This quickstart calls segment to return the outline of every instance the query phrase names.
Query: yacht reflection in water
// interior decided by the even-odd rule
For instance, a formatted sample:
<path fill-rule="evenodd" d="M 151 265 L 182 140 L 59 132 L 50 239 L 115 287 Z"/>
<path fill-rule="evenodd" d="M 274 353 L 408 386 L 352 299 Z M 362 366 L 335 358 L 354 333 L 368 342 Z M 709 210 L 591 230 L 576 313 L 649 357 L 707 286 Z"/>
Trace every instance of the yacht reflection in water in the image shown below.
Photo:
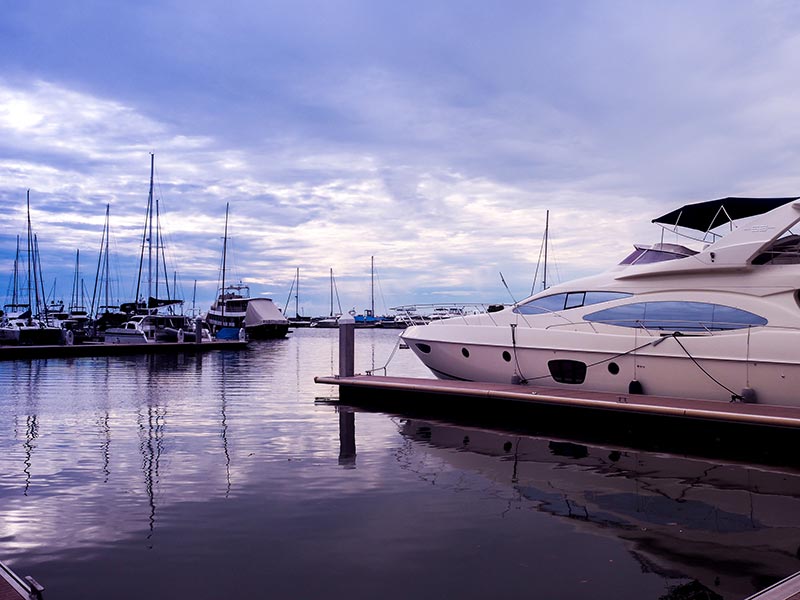
<path fill-rule="evenodd" d="M 412 470 L 419 464 L 414 453 L 432 454 L 457 470 L 477 473 L 496 484 L 512 486 L 514 508 L 528 508 L 568 520 L 581 532 L 615 538 L 624 542 L 643 570 L 677 582 L 667 598 L 743 598 L 800 569 L 800 472 L 784 469 L 762 468 L 662 454 L 644 453 L 460 427 L 424 421 L 400 419 L 400 434 L 410 441 L 399 458 Z"/>

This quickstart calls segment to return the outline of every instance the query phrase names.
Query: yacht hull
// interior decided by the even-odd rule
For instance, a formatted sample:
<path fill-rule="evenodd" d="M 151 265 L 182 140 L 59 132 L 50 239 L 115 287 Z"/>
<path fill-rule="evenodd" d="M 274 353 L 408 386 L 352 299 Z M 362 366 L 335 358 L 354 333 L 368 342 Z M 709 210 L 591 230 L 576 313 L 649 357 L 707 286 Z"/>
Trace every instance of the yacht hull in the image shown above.
<path fill-rule="evenodd" d="M 512 342 L 510 328 L 434 326 L 409 327 L 401 337 L 437 378 L 504 383 L 528 383 L 566 389 L 609 392 L 627 396 L 633 393 L 724 401 L 745 399 L 767 404 L 800 406 L 800 364 L 785 359 L 793 355 L 789 346 L 791 334 L 765 331 L 696 336 L 653 335 L 629 336 L 574 332 L 546 333 L 532 329 L 517 328 Z"/>
<path fill-rule="evenodd" d="M 288 323 L 283 323 L 269 324 L 269 323 L 250 326 L 246 326 L 245 329 L 248 339 L 258 340 L 271 339 L 277 339 L 286 337 L 289 329 L 289 324 Z"/>

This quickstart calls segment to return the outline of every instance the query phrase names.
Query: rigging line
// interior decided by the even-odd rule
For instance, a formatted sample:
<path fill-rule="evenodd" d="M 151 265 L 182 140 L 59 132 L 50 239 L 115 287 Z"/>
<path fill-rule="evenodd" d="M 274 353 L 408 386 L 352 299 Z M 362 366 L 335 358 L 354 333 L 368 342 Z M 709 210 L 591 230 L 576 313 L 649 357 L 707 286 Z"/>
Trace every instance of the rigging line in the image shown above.
<path fill-rule="evenodd" d="M 536 285 L 538 278 L 539 269 L 541 262 L 542 255 L 544 247 L 544 236 L 547 234 L 543 234 L 542 243 L 540 247 L 539 255 L 537 259 L 537 263 L 532 284 L 531 291 L 530 295 L 534 295 Z"/>
<path fill-rule="evenodd" d="M 373 375 L 377 371 L 382 371 L 387 375 L 387 368 L 389 364 L 393 358 L 398 349 L 400 345 L 401 340 L 400 336 L 397 336 L 397 340 L 391 353 L 384 366 L 380 367 L 370 370 L 365 371 L 367 375 Z"/>
<path fill-rule="evenodd" d="M 689 352 L 678 339 L 677 334 L 673 333 L 670 337 L 673 337 L 680 347 L 698 368 L 707 376 L 718 385 L 727 391 L 731 394 L 731 402 L 737 401 L 742 401 L 743 399 L 742 395 L 735 392 L 723 384 L 702 367 L 699 363 Z"/>

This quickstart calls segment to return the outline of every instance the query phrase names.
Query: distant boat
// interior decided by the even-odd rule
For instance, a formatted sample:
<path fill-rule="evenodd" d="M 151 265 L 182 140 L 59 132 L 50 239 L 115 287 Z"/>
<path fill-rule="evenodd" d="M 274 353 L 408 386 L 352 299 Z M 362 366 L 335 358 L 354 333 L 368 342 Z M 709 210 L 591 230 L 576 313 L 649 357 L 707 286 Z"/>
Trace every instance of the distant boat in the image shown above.
<path fill-rule="evenodd" d="M 341 307 L 332 268 L 330 268 L 330 312 L 329 316 L 319 318 L 312 320 L 311 327 L 330 328 L 338 327 L 338 321 L 342 314 Z M 339 310 L 338 314 L 334 312 L 334 293 L 335 295 Z"/>
<path fill-rule="evenodd" d="M 104 331 L 109 327 L 118 327 L 128 320 L 129 315 L 122 311 L 118 299 L 116 304 L 112 302 L 113 293 L 112 288 L 112 281 L 110 265 L 110 205 L 106 204 L 106 210 L 105 221 L 98 258 L 95 281 L 89 313 L 92 319 L 91 332 L 93 336 Z"/>
<path fill-rule="evenodd" d="M 375 311 L 374 286 L 375 273 L 374 264 L 374 255 L 371 259 L 371 297 L 370 308 L 364 310 L 362 314 L 357 314 L 354 309 L 349 312 L 353 317 L 357 328 L 380 327 L 392 328 L 400 326 L 400 322 L 395 323 L 395 317 L 386 315 L 376 316 Z M 406 327 L 403 323 L 402 327 Z"/>
<path fill-rule="evenodd" d="M 129 320 L 119 326 L 107 328 L 104 333 L 104 342 L 114 344 L 141 344 L 161 342 L 196 342 L 196 326 L 185 315 L 173 315 L 152 313 L 131 316 Z M 207 327 L 201 327 L 201 339 L 208 342 L 212 339 Z"/>
<path fill-rule="evenodd" d="M 296 269 L 296 274 L 289 292 L 289 296 L 285 305 L 284 314 L 288 315 L 289 302 L 294 292 L 295 306 L 295 317 L 287 317 L 291 327 L 311 327 L 312 318 L 308 316 L 301 316 L 299 312 L 299 297 L 300 275 L 299 266 Z"/>
<path fill-rule="evenodd" d="M 205 319 L 217 339 L 232 339 L 240 337 L 242 328 L 248 339 L 272 339 L 285 337 L 288 333 L 289 321 L 269 298 L 251 298 L 249 287 L 242 282 L 226 286 L 225 280 L 226 276 L 229 204 L 226 204 L 226 210 L 221 273 L 221 283 L 218 296 L 207 312 Z"/>
<path fill-rule="evenodd" d="M 142 235 L 142 241 L 135 300 L 119 306 L 120 312 L 127 313 L 127 320 L 118 326 L 110 326 L 103 331 L 104 341 L 111 343 L 143 343 L 147 342 L 176 341 L 193 337 L 196 327 L 194 320 L 187 315 L 175 313 L 175 305 L 183 305 L 183 300 L 174 297 L 175 290 L 170 288 L 165 266 L 163 240 L 159 216 L 158 202 L 154 200 L 154 155 L 151 153 L 150 184 L 144 229 Z M 147 301 L 140 295 L 145 264 L 146 266 Z M 159 298 L 163 284 L 165 298 Z M 145 249 L 147 250 L 147 262 L 145 263 Z"/>
<path fill-rule="evenodd" d="M 40 297 L 41 267 L 38 249 L 38 242 L 32 230 L 30 215 L 30 189 L 26 195 L 27 208 L 27 303 L 23 302 L 22 290 L 20 285 L 19 260 L 19 236 L 17 240 L 17 248 L 12 279 L 12 295 L 11 302 L 5 305 L 0 322 L 0 344 L 23 345 L 50 345 L 61 344 L 64 340 L 64 331 L 59 327 L 48 324 L 46 303 L 41 307 L 44 297 L 43 289 Z"/>

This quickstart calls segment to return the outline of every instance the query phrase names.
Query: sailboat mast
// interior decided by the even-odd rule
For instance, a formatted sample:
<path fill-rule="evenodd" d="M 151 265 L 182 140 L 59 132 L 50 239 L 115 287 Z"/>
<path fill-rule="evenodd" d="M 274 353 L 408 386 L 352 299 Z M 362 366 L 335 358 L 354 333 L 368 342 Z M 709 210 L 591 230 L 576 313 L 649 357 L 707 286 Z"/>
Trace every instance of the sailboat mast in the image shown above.
<path fill-rule="evenodd" d="M 107 206 L 106 229 L 105 254 L 104 264 L 105 276 L 105 306 L 107 312 L 110 305 L 110 296 L 109 292 L 110 284 L 109 261 L 109 242 L 108 237 L 110 233 L 108 219 L 108 204 Z"/>
<path fill-rule="evenodd" d="M 544 242 L 544 249 L 543 290 L 547 290 L 547 275 L 548 253 L 548 247 L 549 225 L 549 209 L 546 212 L 546 222 Z"/>
<path fill-rule="evenodd" d="M 334 311 L 334 305 L 333 301 L 334 289 L 333 270 L 334 269 L 330 268 L 330 304 L 331 308 L 330 309 L 330 317 L 333 317 Z"/>
<path fill-rule="evenodd" d="M 371 256 L 371 315 L 374 316 L 375 314 L 374 303 L 375 305 L 374 298 L 374 256 Z"/>
<path fill-rule="evenodd" d="M 18 312 L 19 296 L 19 283 L 18 279 L 19 257 L 19 235 L 17 235 L 16 246 L 16 251 L 14 263 L 13 281 L 12 298 L 12 302 L 13 310 Z"/>
<path fill-rule="evenodd" d="M 220 296 L 221 300 L 221 319 L 224 327 L 225 301 L 225 287 L 226 265 L 227 242 L 228 238 L 227 234 L 228 228 L 229 203 L 226 203 L 226 211 L 223 244 L 223 255 Z"/>
<path fill-rule="evenodd" d="M 153 245 L 153 193 L 154 171 L 154 153 L 151 153 L 151 163 L 150 180 L 148 200 L 148 206 L 147 210 L 148 214 L 148 277 L 148 297 L 153 296 L 152 283 L 152 273 L 153 259 L 152 255 Z"/>
<path fill-rule="evenodd" d="M 35 233 L 33 237 L 34 257 L 34 283 L 36 290 L 36 315 L 39 319 L 42 308 L 46 319 L 48 312 L 44 283 L 44 278 L 41 267 L 40 255 L 38 245 L 38 239 Z M 41 285 L 41 303 L 40 305 L 39 285 Z"/>
<path fill-rule="evenodd" d="M 76 308 L 79 304 L 80 286 L 79 274 L 80 270 L 80 253 L 79 249 L 76 249 L 76 262 L 75 271 L 73 279 L 72 295 L 70 303 L 69 310 Z"/>
<path fill-rule="evenodd" d="M 296 282 L 295 297 L 295 301 L 296 317 L 299 317 L 299 266 L 296 269 Z"/>
<path fill-rule="evenodd" d="M 28 251 L 27 258 L 28 280 L 27 284 L 28 302 L 28 307 L 32 314 L 34 309 L 32 300 L 33 296 L 31 287 L 33 282 L 32 273 L 33 251 L 33 244 L 31 230 L 30 207 L 30 190 L 27 190 L 27 243 Z M 38 288 L 37 290 L 37 297 L 38 295 Z"/>

